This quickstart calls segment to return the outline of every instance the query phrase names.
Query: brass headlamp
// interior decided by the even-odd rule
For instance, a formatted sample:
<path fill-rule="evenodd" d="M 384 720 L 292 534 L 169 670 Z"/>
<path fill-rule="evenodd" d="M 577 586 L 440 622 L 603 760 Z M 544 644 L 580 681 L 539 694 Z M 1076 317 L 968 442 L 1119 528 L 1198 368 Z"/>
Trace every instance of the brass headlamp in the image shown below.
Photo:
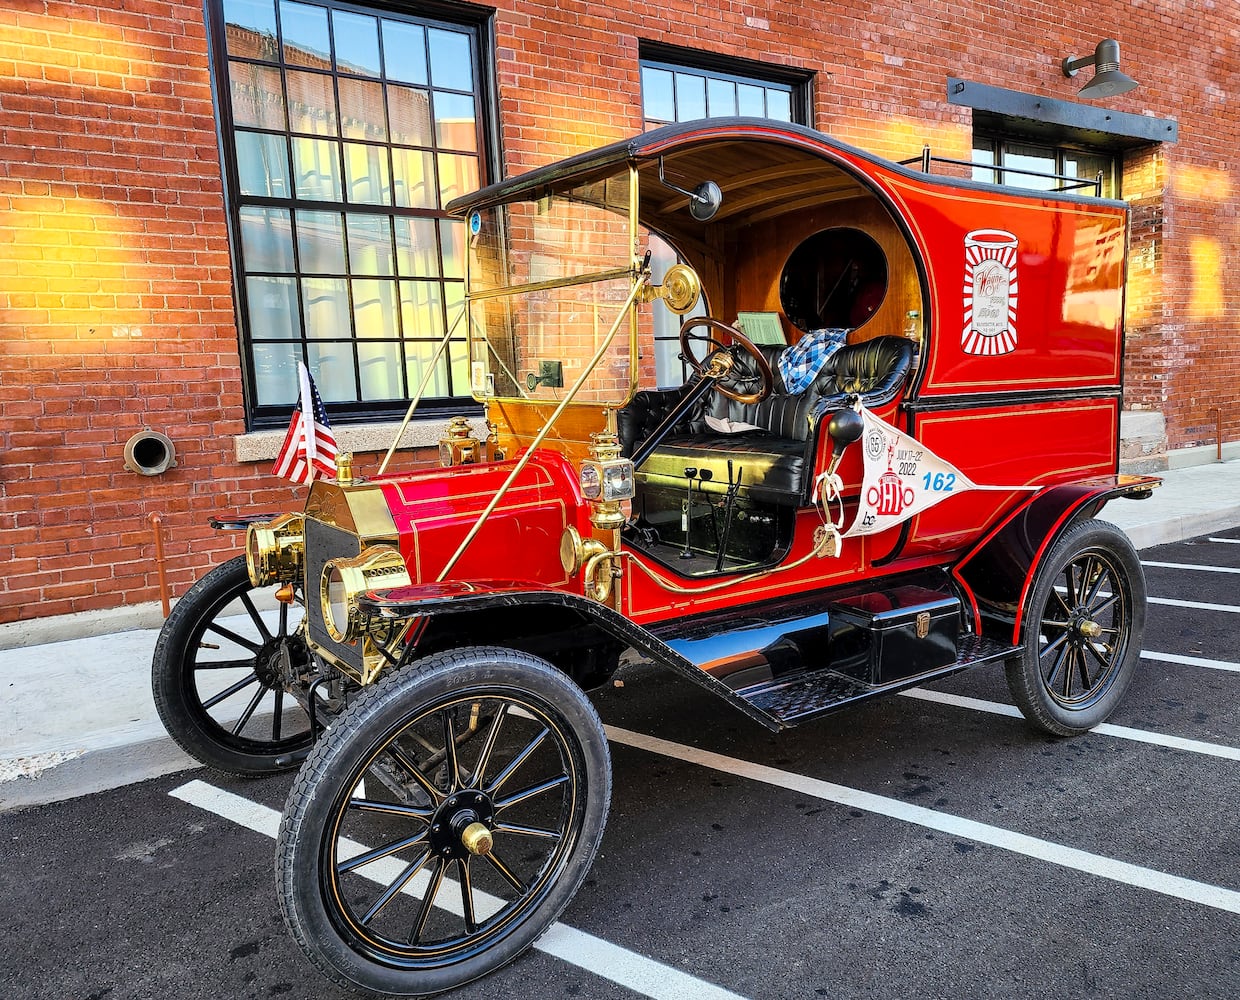
<path fill-rule="evenodd" d="M 403 558 L 397 549 L 384 545 L 376 545 L 353 557 L 332 559 L 325 563 L 320 581 L 320 600 L 324 623 L 330 636 L 338 642 L 351 642 L 359 637 L 358 599 L 369 591 L 409 586 L 412 582 Z"/>
<path fill-rule="evenodd" d="M 246 561 L 251 584 L 256 587 L 277 582 L 294 583 L 301 578 L 305 557 L 304 518 L 301 513 L 285 514 L 271 521 L 252 523 L 247 530 Z"/>

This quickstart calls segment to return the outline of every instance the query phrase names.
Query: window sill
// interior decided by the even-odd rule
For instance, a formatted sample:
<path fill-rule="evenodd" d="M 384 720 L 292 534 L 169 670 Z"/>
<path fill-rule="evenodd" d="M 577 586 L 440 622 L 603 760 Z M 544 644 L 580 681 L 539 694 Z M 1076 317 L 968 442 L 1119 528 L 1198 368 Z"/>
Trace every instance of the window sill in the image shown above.
<path fill-rule="evenodd" d="M 400 421 L 333 427 L 339 450 L 357 454 L 387 451 L 400 425 Z M 285 429 L 254 431 L 233 437 L 236 461 L 240 463 L 249 463 L 274 460 L 287 433 Z M 401 438 L 399 450 L 436 447 L 445 432 L 448 417 L 441 419 L 427 419 L 411 421 Z M 481 441 L 487 433 L 485 421 L 479 417 L 469 420 L 475 434 Z"/>

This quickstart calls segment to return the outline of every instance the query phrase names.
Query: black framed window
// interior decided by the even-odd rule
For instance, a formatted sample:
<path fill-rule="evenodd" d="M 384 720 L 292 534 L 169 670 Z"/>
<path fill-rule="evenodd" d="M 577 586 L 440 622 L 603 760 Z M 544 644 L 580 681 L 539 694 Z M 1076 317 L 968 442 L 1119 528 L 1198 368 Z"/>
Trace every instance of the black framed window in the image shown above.
<path fill-rule="evenodd" d="M 740 116 L 769 118 L 776 121 L 809 124 L 809 73 L 755 63 L 739 63 L 719 57 L 643 44 L 641 64 L 643 118 L 646 130 L 672 123 L 706 118 Z M 654 348 L 656 381 L 659 386 L 681 385 L 688 376 L 687 366 L 679 357 L 678 331 L 681 318 L 661 310 L 654 311 Z M 649 241 L 653 281 L 660 282 L 668 267 L 677 261 L 675 251 L 663 240 L 653 235 Z M 702 315 L 705 309 L 701 304 L 691 315 Z"/>
<path fill-rule="evenodd" d="M 1093 182 L 1101 175 L 1101 197 L 1120 198 L 1120 174 L 1117 156 L 1110 151 L 1075 145 L 1057 145 L 1015 136 L 975 132 L 972 151 L 973 179 L 1037 190 L 1067 190 L 1086 195 L 1095 195 L 1096 188 Z M 1075 178 L 1087 183 L 1075 185 Z M 999 171 L 993 167 L 1008 168 Z"/>
<path fill-rule="evenodd" d="M 298 398 L 297 361 L 304 358 L 332 415 L 366 417 L 401 411 L 422 382 L 439 342 L 464 309 L 464 229 L 442 209 L 451 199 L 485 184 L 489 158 L 482 68 L 485 60 L 481 22 L 422 15 L 409 7 L 362 6 L 328 0 L 211 0 L 222 137 L 234 244 L 249 417 L 254 426 L 280 422 Z M 464 322 L 432 373 L 424 394 L 429 407 L 469 395 Z"/>

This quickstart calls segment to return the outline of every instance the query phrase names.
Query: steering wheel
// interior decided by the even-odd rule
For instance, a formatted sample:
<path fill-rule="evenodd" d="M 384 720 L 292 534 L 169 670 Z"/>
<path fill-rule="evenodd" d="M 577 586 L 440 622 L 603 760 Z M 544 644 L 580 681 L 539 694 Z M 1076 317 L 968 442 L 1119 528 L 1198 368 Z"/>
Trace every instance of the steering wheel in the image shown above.
<path fill-rule="evenodd" d="M 679 338 L 682 356 L 699 376 L 710 375 L 715 378 L 715 389 L 729 399 L 744 404 L 756 403 L 770 395 L 773 387 L 773 376 L 771 368 L 764 355 L 742 331 L 713 317 L 690 317 L 680 327 Z M 724 353 L 735 360 L 733 349 L 736 345 L 744 349 L 756 365 L 757 372 L 731 374 L 734 370 L 730 364 L 721 376 L 715 369 L 714 357 Z M 714 328 L 732 337 L 733 345 L 725 345 L 708 334 L 690 334 L 691 330 L 699 325 Z M 702 361 L 696 357 L 691 346 L 691 341 L 700 341 L 713 346 Z M 756 381 L 761 382 L 757 391 L 746 393 L 739 390 L 740 385 L 751 385 Z M 722 379 L 731 377 L 737 388 L 730 388 L 724 385 Z"/>

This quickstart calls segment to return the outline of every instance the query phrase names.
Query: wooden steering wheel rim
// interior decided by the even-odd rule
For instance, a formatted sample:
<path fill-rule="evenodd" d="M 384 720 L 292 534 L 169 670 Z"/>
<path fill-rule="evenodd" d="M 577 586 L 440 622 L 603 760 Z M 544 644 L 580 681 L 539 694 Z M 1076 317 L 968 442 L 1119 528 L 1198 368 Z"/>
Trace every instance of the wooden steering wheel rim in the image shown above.
<path fill-rule="evenodd" d="M 689 344 L 688 330 L 697 326 L 708 326 L 726 333 L 755 360 L 762 383 L 761 388 L 756 393 L 741 393 L 724 386 L 721 381 L 716 381 L 714 389 L 733 401 L 743 404 L 757 403 L 771 394 L 774 383 L 772 370 L 765 357 L 741 330 L 710 316 L 688 318 L 682 324 L 678 335 L 682 354 L 697 375 L 703 374 L 703 364 L 694 356 Z"/>

